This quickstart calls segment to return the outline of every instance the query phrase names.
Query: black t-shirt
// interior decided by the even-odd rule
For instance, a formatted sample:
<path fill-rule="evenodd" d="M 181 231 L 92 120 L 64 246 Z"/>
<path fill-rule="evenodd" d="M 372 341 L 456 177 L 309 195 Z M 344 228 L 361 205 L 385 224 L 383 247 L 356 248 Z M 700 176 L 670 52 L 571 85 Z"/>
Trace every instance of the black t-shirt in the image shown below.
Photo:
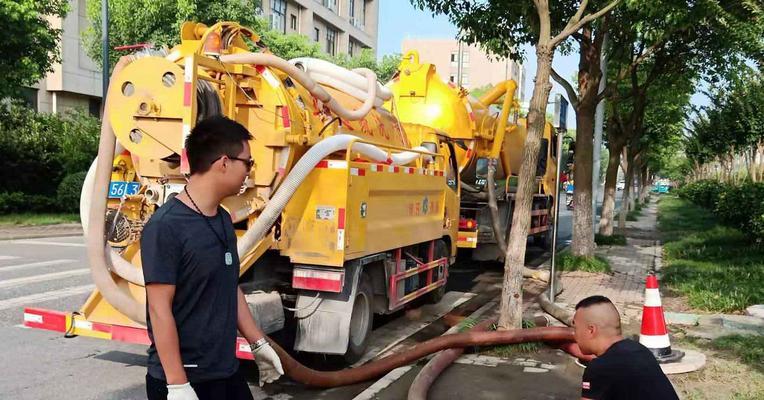
<path fill-rule="evenodd" d="M 157 210 L 144 227 L 141 239 L 141 258 L 145 284 L 156 283 L 176 285 L 172 308 L 178 332 L 181 357 L 189 382 L 197 382 L 230 377 L 237 371 L 239 363 L 235 356 L 237 332 L 237 292 L 239 264 L 236 248 L 236 238 L 230 215 L 219 206 L 217 216 L 206 217 L 199 214 L 174 197 Z M 152 343 L 148 350 L 148 374 L 155 378 L 166 380 L 155 345 L 152 327 L 147 306 L 147 329 Z M 221 239 L 227 236 L 227 244 L 233 258 L 231 266 L 225 263 L 225 248 L 210 228 L 205 218 L 211 223 L 212 227 Z"/>
<path fill-rule="evenodd" d="M 596 400 L 611 399 L 643 399 L 660 400 L 664 399 L 679 400 L 670 382 L 661 369 L 652 353 L 644 346 L 632 340 L 624 339 L 614 344 L 601 356 L 590 362 L 583 375 L 582 382 L 582 397 Z"/>

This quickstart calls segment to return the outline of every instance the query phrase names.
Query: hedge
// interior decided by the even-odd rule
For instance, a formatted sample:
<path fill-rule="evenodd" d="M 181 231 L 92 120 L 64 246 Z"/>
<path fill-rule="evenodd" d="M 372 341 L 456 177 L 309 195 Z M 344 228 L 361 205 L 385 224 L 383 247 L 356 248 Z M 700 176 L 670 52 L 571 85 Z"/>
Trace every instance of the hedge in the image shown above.
<path fill-rule="evenodd" d="M 680 197 L 684 198 L 700 206 L 713 211 L 720 221 L 729 226 L 740 229 L 743 233 L 759 240 L 764 239 L 764 183 L 745 182 L 739 185 L 727 184 L 712 180 L 701 180 L 684 186 L 678 192 Z"/>
<path fill-rule="evenodd" d="M 0 108 L 0 213 L 50 211 L 71 211 L 75 209 L 72 204 L 72 196 L 63 196 L 68 203 L 64 205 L 58 204 L 59 187 L 66 176 L 87 170 L 97 152 L 100 121 L 82 110 L 72 111 L 62 114 L 38 113 L 23 105 L 16 103 L 1 103 Z M 80 187 L 75 189 L 79 193 Z"/>

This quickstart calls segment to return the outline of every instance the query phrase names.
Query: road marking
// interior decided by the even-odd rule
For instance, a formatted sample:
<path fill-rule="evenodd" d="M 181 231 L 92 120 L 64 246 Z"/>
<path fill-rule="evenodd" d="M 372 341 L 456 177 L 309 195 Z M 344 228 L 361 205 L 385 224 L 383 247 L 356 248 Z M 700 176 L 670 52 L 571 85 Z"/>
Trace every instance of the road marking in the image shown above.
<path fill-rule="evenodd" d="M 46 301 L 55 300 L 61 298 L 87 293 L 93 290 L 95 286 L 91 284 L 86 285 L 71 287 L 53 291 L 49 291 L 26 296 L 22 296 L 4 300 L 0 300 L 0 310 L 2 310 L 25 306 Z"/>
<path fill-rule="evenodd" d="M 377 398 L 377 394 L 408 372 L 414 365 L 407 365 L 392 370 L 354 398 L 352 400 L 369 400 Z"/>
<path fill-rule="evenodd" d="M 78 243 L 56 242 L 49 241 L 29 240 L 16 240 L 10 242 L 15 244 L 34 245 L 58 246 L 70 247 L 86 247 L 85 243 Z"/>
<path fill-rule="evenodd" d="M 6 256 L 0 255 L 0 261 L 11 260 L 17 259 L 20 257 L 14 256 Z"/>
<path fill-rule="evenodd" d="M 58 272 L 37 275 L 18 278 L 4 280 L 0 280 L 0 288 L 4 288 L 26 284 L 31 283 L 35 283 L 69 277 L 88 274 L 90 270 L 87 267 L 82 269 L 77 269 Z"/>
<path fill-rule="evenodd" d="M 4 266 L 0 267 L 0 272 L 4 272 L 16 270 L 36 267 L 56 265 L 65 264 L 76 262 L 76 260 L 68 259 L 58 259 L 54 260 L 38 262 L 22 264 L 8 266 Z"/>
<path fill-rule="evenodd" d="M 365 355 L 350 367 L 360 366 L 374 358 L 382 356 L 387 352 L 406 339 L 468 300 L 477 295 L 473 293 L 466 293 L 453 291 L 446 293 L 442 300 L 436 304 L 429 304 L 421 307 L 421 317 L 416 321 L 411 321 L 405 318 L 400 318 L 390 322 L 372 332 L 367 351 Z"/>

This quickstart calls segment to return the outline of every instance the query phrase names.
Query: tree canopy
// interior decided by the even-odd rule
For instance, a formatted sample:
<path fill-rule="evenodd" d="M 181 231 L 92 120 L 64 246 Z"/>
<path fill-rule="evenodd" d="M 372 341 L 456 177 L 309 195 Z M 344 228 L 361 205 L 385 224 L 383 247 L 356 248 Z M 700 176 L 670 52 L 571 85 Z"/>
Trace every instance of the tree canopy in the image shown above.
<path fill-rule="evenodd" d="M 267 21 L 257 16 L 256 11 L 260 0 L 193 0 L 179 1 L 157 0 L 109 0 L 110 14 L 110 24 L 109 37 L 111 66 L 124 52 L 113 50 L 117 46 L 141 43 L 149 43 L 157 47 L 171 47 L 179 42 L 181 24 L 186 21 L 195 21 L 210 25 L 222 21 L 234 21 L 251 28 L 260 35 L 261 41 L 274 54 L 285 59 L 300 57 L 312 57 L 325 59 L 349 68 L 365 67 L 375 71 L 381 81 L 386 82 L 395 73 L 400 62 L 400 55 L 385 55 L 378 63 L 372 50 L 365 49 L 353 58 L 341 53 L 333 57 L 324 52 L 320 45 L 306 36 L 297 34 L 286 34 L 269 28 Z M 101 10 L 100 2 L 88 2 L 88 17 L 92 23 L 83 35 L 83 40 L 88 54 L 100 64 L 101 60 Z"/>
<path fill-rule="evenodd" d="M 46 17 L 53 17 L 64 18 L 68 10 L 68 4 L 66 0 L 50 0 L 46 1 L 26 0 L 0 0 L 0 24 L 6 32 L 0 44 L 0 75 L 0 98 L 19 95 L 22 87 L 34 84 L 51 71 L 54 64 L 60 61 L 59 43 L 62 33 L 61 29 L 53 28 L 50 22 Z"/>

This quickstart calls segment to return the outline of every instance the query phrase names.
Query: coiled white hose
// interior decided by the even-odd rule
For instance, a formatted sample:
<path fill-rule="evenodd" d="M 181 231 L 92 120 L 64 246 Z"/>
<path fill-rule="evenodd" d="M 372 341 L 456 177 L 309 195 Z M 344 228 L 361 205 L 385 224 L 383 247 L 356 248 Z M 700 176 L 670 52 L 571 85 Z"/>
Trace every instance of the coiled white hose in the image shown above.
<path fill-rule="evenodd" d="M 243 259 L 246 255 L 265 235 L 276 220 L 301 183 L 313 169 L 317 163 L 334 152 L 346 149 L 350 142 L 359 138 L 352 135 L 342 134 L 326 138 L 310 148 L 297 162 L 256 220 L 243 236 L 238 240 L 238 251 L 240 259 Z M 413 161 L 423 154 L 407 151 L 391 155 L 389 160 L 386 152 L 373 145 L 364 143 L 353 143 L 351 150 L 362 154 L 378 162 L 390 162 L 396 165 L 404 165 Z M 428 151 L 423 147 L 416 147 L 424 151 Z"/>
<path fill-rule="evenodd" d="M 145 306 L 134 298 L 129 292 L 127 287 L 117 285 L 110 273 L 105 240 L 105 219 L 107 200 L 107 193 L 109 185 L 116 142 L 116 138 L 111 128 L 110 119 L 109 94 L 114 93 L 114 87 L 110 86 L 105 100 L 104 115 L 101 131 L 95 173 L 93 179 L 92 195 L 90 205 L 86 239 L 91 276 L 96 286 L 105 300 L 121 313 L 134 321 L 145 324 L 146 318 Z M 115 66 L 113 74 L 119 73 L 128 63 L 128 59 L 124 57 Z"/>
<path fill-rule="evenodd" d="M 134 284 L 141 286 L 145 286 L 143 274 L 140 269 L 136 268 L 133 264 L 126 260 L 107 243 L 105 246 L 105 250 L 107 258 L 107 265 L 111 271 L 126 280 Z M 80 202 L 80 218 L 82 227 L 86 237 L 89 230 L 89 214 L 95 179 L 96 170 L 98 162 L 98 156 L 92 163 L 88 171 L 81 191 Z M 121 153 L 123 149 L 121 145 L 117 142 L 115 154 Z"/>
<path fill-rule="evenodd" d="M 333 112 L 343 119 L 354 121 L 364 118 L 371 110 L 374 105 L 378 85 L 376 75 L 370 70 L 363 68 L 356 69 L 355 71 L 366 76 L 367 82 L 367 87 L 366 92 L 369 94 L 360 108 L 356 110 L 347 110 L 332 97 L 327 93 L 325 89 L 312 79 L 303 71 L 283 59 L 271 54 L 259 53 L 240 53 L 220 56 L 220 61 L 224 63 L 237 64 L 262 65 L 274 68 L 282 71 L 298 82 L 316 98 L 326 105 Z"/>
<path fill-rule="evenodd" d="M 349 86 L 355 87 L 363 92 L 362 102 L 368 94 L 367 89 L 367 84 L 364 76 L 327 61 L 314 58 L 302 57 L 289 60 L 290 63 L 305 71 L 310 77 L 322 83 L 322 77 L 330 78 L 333 80 L 344 82 Z M 389 88 L 377 83 L 376 93 L 376 97 L 382 101 L 386 101 L 392 98 L 392 92 Z"/>

